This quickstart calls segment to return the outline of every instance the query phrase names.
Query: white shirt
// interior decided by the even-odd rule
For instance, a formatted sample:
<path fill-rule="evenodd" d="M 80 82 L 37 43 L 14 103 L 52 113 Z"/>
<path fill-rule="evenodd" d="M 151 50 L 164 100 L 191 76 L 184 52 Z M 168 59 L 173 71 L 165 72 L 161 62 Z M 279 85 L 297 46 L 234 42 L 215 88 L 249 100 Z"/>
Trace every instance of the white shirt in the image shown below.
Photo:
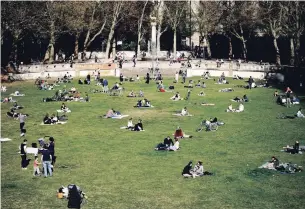
<path fill-rule="evenodd" d="M 175 142 L 173 147 L 175 147 L 175 149 L 179 149 L 179 145 L 180 145 L 179 141 L 177 141 Z"/>
<path fill-rule="evenodd" d="M 244 111 L 244 106 L 245 105 L 241 104 L 239 106 L 239 111 Z"/>
<path fill-rule="evenodd" d="M 297 112 L 297 117 L 300 117 L 298 118 L 303 117 L 304 117 L 304 116 L 300 110 Z"/>
<path fill-rule="evenodd" d="M 231 104 L 230 106 L 229 104 L 228 109 L 232 111 L 233 109 Z"/>
<path fill-rule="evenodd" d="M 187 110 L 183 109 L 182 108 L 181 115 L 187 115 Z"/>
<path fill-rule="evenodd" d="M 133 122 L 130 120 L 129 119 L 127 127 L 133 127 Z"/>

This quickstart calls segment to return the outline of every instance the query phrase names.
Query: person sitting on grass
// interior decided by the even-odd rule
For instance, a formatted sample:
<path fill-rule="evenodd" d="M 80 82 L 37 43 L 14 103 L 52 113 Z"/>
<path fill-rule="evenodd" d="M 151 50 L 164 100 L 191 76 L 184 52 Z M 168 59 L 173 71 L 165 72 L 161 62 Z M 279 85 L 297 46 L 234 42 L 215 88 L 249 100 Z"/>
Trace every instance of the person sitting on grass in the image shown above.
<path fill-rule="evenodd" d="M 302 108 L 299 108 L 299 109 L 296 115 L 298 118 L 305 118 L 304 114 L 302 112 Z"/>
<path fill-rule="evenodd" d="M 136 97 L 136 95 L 133 91 L 133 89 L 128 95 L 127 97 Z"/>
<path fill-rule="evenodd" d="M 295 154 L 299 153 L 302 154 L 302 152 L 300 152 L 300 145 L 298 141 L 297 140 L 293 146 L 286 145 L 288 146 L 282 148 L 285 150 L 282 150 L 291 154 Z"/>
<path fill-rule="evenodd" d="M 20 114 L 21 113 L 17 113 L 13 111 L 15 110 L 13 108 L 9 111 L 11 112 L 7 112 L 7 116 L 11 118 L 13 118 L 17 120 Z"/>
<path fill-rule="evenodd" d="M 163 143 L 159 143 L 156 147 L 155 150 L 168 150 L 169 147 L 174 145 L 173 141 L 168 135 L 164 140 L 164 141 Z"/>
<path fill-rule="evenodd" d="M 233 99 L 232 100 L 232 101 L 239 102 L 242 100 L 237 96 Z"/>
<path fill-rule="evenodd" d="M 141 89 L 139 92 L 139 97 L 144 97 L 144 93 Z"/>
<path fill-rule="evenodd" d="M 244 107 L 243 103 L 240 103 L 238 109 L 234 112 L 243 112 L 244 111 Z"/>
<path fill-rule="evenodd" d="M 294 95 L 292 97 L 291 103 L 292 101 L 292 104 L 296 105 L 294 104 L 300 104 L 300 100 Z"/>
<path fill-rule="evenodd" d="M 116 112 L 112 107 L 110 110 L 109 109 L 105 116 L 107 118 L 111 118 L 122 114 L 118 113 L 120 112 Z"/>
<path fill-rule="evenodd" d="M 45 117 L 43 119 L 43 123 L 46 124 L 52 124 L 52 122 L 51 118 L 50 118 L 48 113 L 46 113 Z"/>
<path fill-rule="evenodd" d="M 64 104 L 66 103 L 62 103 L 61 108 L 62 112 L 68 112 L 69 110 L 69 108 Z"/>
<path fill-rule="evenodd" d="M 277 97 L 278 96 L 278 92 L 277 89 L 274 93 L 274 97 Z"/>
<path fill-rule="evenodd" d="M 132 119 L 131 117 L 128 121 L 127 125 L 127 129 L 133 129 L 134 128 Z"/>
<path fill-rule="evenodd" d="M 185 100 L 189 100 L 191 94 L 191 90 L 189 89 L 187 92 L 187 96 L 186 96 Z"/>
<path fill-rule="evenodd" d="M 143 124 L 142 125 L 142 121 L 140 118 L 137 124 L 136 124 L 133 130 L 134 131 L 144 131 Z"/>
<path fill-rule="evenodd" d="M 52 124 L 56 124 L 58 121 L 59 123 L 59 121 L 56 115 L 54 114 L 52 114 L 51 117 L 51 122 Z"/>
<path fill-rule="evenodd" d="M 184 168 L 182 172 L 182 176 L 186 178 L 193 177 L 194 178 L 192 170 L 192 161 L 190 161 Z"/>
<path fill-rule="evenodd" d="M 116 82 L 114 86 L 113 86 L 111 90 L 118 90 L 120 87 L 120 85 Z"/>
<path fill-rule="evenodd" d="M 198 87 L 201 87 L 201 80 L 198 80 L 198 83 L 194 86 Z M 204 82 L 203 81 L 203 83 L 204 83 Z"/>
<path fill-rule="evenodd" d="M 181 115 L 184 116 L 190 115 L 189 114 L 189 113 L 186 107 L 184 107 L 181 111 Z"/>
<path fill-rule="evenodd" d="M 202 90 L 198 95 L 199 96 L 205 96 L 205 94 Z"/>
<path fill-rule="evenodd" d="M 165 88 L 162 81 L 160 81 L 157 87 L 158 91 L 161 92 L 166 92 Z"/>
<path fill-rule="evenodd" d="M 181 98 L 179 92 L 177 92 L 174 96 L 169 99 L 176 101 L 181 100 Z"/>
<path fill-rule="evenodd" d="M 226 112 L 235 112 L 235 108 L 234 110 L 232 104 L 230 104 L 227 109 Z"/>
<path fill-rule="evenodd" d="M 278 169 L 280 164 L 278 159 L 276 157 L 272 156 L 271 161 L 268 162 L 259 167 L 260 168 L 264 168 L 273 170 L 277 170 Z"/>
<path fill-rule="evenodd" d="M 21 109 L 23 109 L 23 106 L 20 106 L 16 103 L 18 102 L 14 102 L 12 109 L 16 110 Z"/>
<path fill-rule="evenodd" d="M 246 94 L 245 94 L 242 99 L 243 102 L 249 102 L 249 100 Z"/>
<path fill-rule="evenodd" d="M 184 138 L 192 138 L 192 136 L 188 135 L 185 134 L 180 127 L 178 127 L 175 132 L 174 134 L 174 138 L 179 138 L 177 139 Z"/>
<path fill-rule="evenodd" d="M 193 173 L 193 177 L 200 177 L 204 175 L 204 169 L 201 161 L 198 161 L 196 165 L 194 166 Z"/>
<path fill-rule="evenodd" d="M 206 86 L 205 82 L 202 82 L 202 83 L 201 87 L 204 88 L 206 88 Z"/>
<path fill-rule="evenodd" d="M 175 142 L 173 146 L 172 144 L 168 149 L 170 151 L 176 151 L 180 149 L 180 145 L 179 140 L 178 138 L 175 138 Z"/>

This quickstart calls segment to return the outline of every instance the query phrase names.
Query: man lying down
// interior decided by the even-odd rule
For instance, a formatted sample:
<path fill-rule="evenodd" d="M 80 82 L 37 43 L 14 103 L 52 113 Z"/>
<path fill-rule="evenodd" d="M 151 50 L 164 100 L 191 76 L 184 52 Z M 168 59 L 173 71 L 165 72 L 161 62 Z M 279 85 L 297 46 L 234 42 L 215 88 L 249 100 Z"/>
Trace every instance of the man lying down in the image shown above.
<path fill-rule="evenodd" d="M 175 144 L 173 141 L 168 135 L 164 140 L 164 142 L 163 143 L 159 143 L 155 148 L 156 151 L 176 151 L 180 149 L 180 145 L 179 140 L 177 137 L 175 140 Z"/>
<path fill-rule="evenodd" d="M 178 127 L 175 132 L 174 134 L 173 134 L 175 139 L 190 138 L 194 137 L 190 135 L 186 135 L 181 128 L 182 127 Z"/>
<path fill-rule="evenodd" d="M 288 173 L 293 174 L 291 173 L 301 172 L 303 171 L 302 167 L 297 165 L 298 164 L 286 163 L 280 163 L 280 162 L 277 158 L 273 156 L 271 159 L 272 160 L 265 163 L 261 166 L 258 168 L 262 168 L 266 169 L 279 171 L 283 173 Z"/>

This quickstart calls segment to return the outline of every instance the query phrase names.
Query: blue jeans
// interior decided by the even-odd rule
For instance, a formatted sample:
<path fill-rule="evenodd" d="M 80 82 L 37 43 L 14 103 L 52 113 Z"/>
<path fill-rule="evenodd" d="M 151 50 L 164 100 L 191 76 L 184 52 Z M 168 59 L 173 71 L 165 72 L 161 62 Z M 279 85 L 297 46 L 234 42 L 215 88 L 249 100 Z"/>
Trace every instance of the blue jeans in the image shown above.
<path fill-rule="evenodd" d="M 51 177 L 52 175 L 51 161 L 43 161 L 44 175 L 46 178 L 48 175 L 48 171 Z"/>

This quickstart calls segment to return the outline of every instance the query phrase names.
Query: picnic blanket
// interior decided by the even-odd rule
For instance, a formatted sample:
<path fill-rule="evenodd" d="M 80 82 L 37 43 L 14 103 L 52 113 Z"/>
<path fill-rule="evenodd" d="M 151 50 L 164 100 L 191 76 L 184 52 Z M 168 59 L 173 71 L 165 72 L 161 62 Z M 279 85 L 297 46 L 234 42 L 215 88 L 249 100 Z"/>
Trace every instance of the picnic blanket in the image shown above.
<path fill-rule="evenodd" d="M 175 113 L 177 114 L 173 114 L 171 115 L 180 116 L 194 116 L 190 114 L 186 115 L 183 115 L 180 113 Z"/>
<path fill-rule="evenodd" d="M 12 141 L 12 139 L 6 138 L 0 138 L 0 141 L 3 142 L 8 141 Z"/>
<path fill-rule="evenodd" d="M 205 106 L 214 106 L 216 104 L 210 103 L 203 103 L 200 105 Z"/>
<path fill-rule="evenodd" d="M 117 116 L 108 117 L 104 116 L 103 118 L 107 118 L 116 119 L 120 119 L 130 116 L 128 115 L 115 115 Z"/>
<path fill-rule="evenodd" d="M 52 124 L 54 123 L 50 124 L 44 124 L 43 122 L 39 125 L 56 125 L 61 124 L 59 125 L 64 124 L 66 124 L 68 122 L 66 121 L 63 122 L 59 121 L 59 122 Z"/>
<path fill-rule="evenodd" d="M 136 108 L 154 108 L 154 106 L 150 105 L 152 106 L 133 106 Z"/>
<path fill-rule="evenodd" d="M 25 94 L 17 94 L 14 93 L 10 94 L 10 96 L 25 96 Z"/>
<path fill-rule="evenodd" d="M 67 109 L 69 110 L 57 110 L 58 113 L 71 113 L 71 110 Z"/>

